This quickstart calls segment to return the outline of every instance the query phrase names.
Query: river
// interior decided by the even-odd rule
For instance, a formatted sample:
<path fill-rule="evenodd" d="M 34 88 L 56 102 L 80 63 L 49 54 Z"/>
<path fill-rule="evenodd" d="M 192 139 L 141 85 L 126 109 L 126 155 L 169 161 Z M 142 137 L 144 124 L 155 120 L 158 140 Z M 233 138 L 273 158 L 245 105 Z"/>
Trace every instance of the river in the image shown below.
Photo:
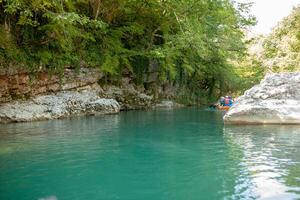
<path fill-rule="evenodd" d="M 184 109 L 141 111 L 131 111 L 113 115 L 83 117 L 61 120 L 0 125 L 0 200 L 36 200 L 40 199 L 75 200 L 97 199 L 102 200 L 149 200 L 250 199 L 300 199 L 300 126 L 281 126 L 277 125 L 261 126 L 224 126 L 222 120 L 222 112 L 205 110 L 198 108 L 182 108 Z"/>

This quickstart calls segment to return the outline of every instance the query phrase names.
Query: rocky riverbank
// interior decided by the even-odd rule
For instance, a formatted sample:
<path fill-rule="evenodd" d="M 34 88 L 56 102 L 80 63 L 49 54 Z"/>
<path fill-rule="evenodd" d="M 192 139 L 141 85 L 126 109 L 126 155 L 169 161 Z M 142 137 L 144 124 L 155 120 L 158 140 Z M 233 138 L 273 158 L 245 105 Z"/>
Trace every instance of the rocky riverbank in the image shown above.
<path fill-rule="evenodd" d="M 17 101 L 5 104 L 1 106 L 0 111 L 0 122 L 21 122 L 43 120 L 63 118 L 65 117 L 83 115 L 92 115 L 99 114 L 116 113 L 120 111 L 120 105 L 116 100 L 112 99 L 108 99 L 100 98 L 95 92 L 91 91 L 84 91 L 80 92 L 74 91 L 68 91 L 64 92 L 60 92 L 56 94 L 38 96 L 34 98 L 27 101 Z"/>
<path fill-rule="evenodd" d="M 160 90 L 160 94 L 156 94 L 150 91 L 145 89 L 143 85 L 136 86 L 129 77 L 123 77 L 118 84 L 107 83 L 103 84 L 103 74 L 95 69 L 82 68 L 79 72 L 72 70 L 66 70 L 61 78 L 56 74 L 51 74 L 44 72 L 38 72 L 33 75 L 25 71 L 0 71 L 0 123 L 19 122 L 33 121 L 55 119 L 81 115 L 90 115 L 116 113 L 122 110 L 144 109 L 157 108 L 171 108 L 181 106 L 173 101 L 161 101 L 160 99 L 164 97 L 171 97 L 173 95 L 168 88 L 168 91 Z M 150 74 L 152 78 L 147 80 L 153 80 L 153 74 Z"/>
<path fill-rule="evenodd" d="M 235 105 L 228 111 L 224 117 L 224 122 L 227 124 L 300 124 L 300 72 L 295 73 L 288 73 L 274 74 L 268 75 L 263 79 L 259 85 L 257 85 L 245 92 L 243 96 L 239 97 Z"/>

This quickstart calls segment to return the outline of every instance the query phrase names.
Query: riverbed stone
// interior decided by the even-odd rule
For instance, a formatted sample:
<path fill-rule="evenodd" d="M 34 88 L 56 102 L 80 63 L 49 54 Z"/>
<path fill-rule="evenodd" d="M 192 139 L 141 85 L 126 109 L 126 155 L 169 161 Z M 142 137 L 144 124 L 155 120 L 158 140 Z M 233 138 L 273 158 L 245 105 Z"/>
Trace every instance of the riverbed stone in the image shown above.
<path fill-rule="evenodd" d="M 270 74 L 265 77 L 259 84 L 246 91 L 242 96 L 238 98 L 236 102 L 224 117 L 224 122 L 227 124 L 300 124 L 300 72 L 296 72 L 292 73 L 286 73 Z"/>
<path fill-rule="evenodd" d="M 33 121 L 42 120 L 62 118 L 67 117 L 79 115 L 83 115 L 116 113 L 120 111 L 120 105 L 116 100 L 112 99 L 107 99 L 99 97 L 96 92 L 90 91 L 83 91 L 79 92 L 75 91 L 66 91 L 64 92 L 60 92 L 56 94 L 44 95 L 38 96 L 30 100 L 24 101 L 17 101 L 1 105 L 0 110 L 0 123 Z"/>
<path fill-rule="evenodd" d="M 173 108 L 177 108 L 182 107 L 184 106 L 180 104 L 170 100 L 163 100 L 161 101 L 155 105 L 155 108 L 171 108 L 169 109 Z"/>

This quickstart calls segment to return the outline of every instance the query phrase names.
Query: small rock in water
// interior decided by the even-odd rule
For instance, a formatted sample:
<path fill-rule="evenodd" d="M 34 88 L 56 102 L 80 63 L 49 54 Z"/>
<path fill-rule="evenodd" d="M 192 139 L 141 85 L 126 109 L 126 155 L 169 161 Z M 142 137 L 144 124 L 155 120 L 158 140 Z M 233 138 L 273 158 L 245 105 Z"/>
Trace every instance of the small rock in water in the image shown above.
<path fill-rule="evenodd" d="M 48 196 L 50 197 L 39 198 L 38 200 L 58 200 L 56 196 Z"/>
<path fill-rule="evenodd" d="M 154 106 L 157 108 L 169 108 L 182 107 L 182 105 L 172 101 L 166 100 L 164 100 Z"/>

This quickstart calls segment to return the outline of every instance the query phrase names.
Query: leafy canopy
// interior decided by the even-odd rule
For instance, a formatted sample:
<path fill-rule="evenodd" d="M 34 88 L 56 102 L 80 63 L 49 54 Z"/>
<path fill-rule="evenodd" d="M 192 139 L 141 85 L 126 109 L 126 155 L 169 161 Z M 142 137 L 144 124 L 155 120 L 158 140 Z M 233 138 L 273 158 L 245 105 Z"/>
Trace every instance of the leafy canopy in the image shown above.
<path fill-rule="evenodd" d="M 241 4 L 228 0 L 37 0 L 33 1 L 27 0 L 0 0 L 0 24 L 0 65 L 5 66 L 9 63 L 21 64 L 32 69 L 44 69 L 56 71 L 60 71 L 67 67 L 98 67 L 104 72 L 111 76 L 120 76 L 125 69 L 130 71 L 136 79 L 146 73 L 150 62 L 154 60 L 159 63 L 159 72 L 161 81 L 173 81 L 177 84 L 188 86 L 192 91 L 203 90 L 211 94 L 217 90 L 221 92 L 229 90 L 237 77 L 229 61 L 242 55 L 245 49 L 243 39 L 243 29 L 255 23 L 255 19 L 248 14 L 249 4 Z"/>

